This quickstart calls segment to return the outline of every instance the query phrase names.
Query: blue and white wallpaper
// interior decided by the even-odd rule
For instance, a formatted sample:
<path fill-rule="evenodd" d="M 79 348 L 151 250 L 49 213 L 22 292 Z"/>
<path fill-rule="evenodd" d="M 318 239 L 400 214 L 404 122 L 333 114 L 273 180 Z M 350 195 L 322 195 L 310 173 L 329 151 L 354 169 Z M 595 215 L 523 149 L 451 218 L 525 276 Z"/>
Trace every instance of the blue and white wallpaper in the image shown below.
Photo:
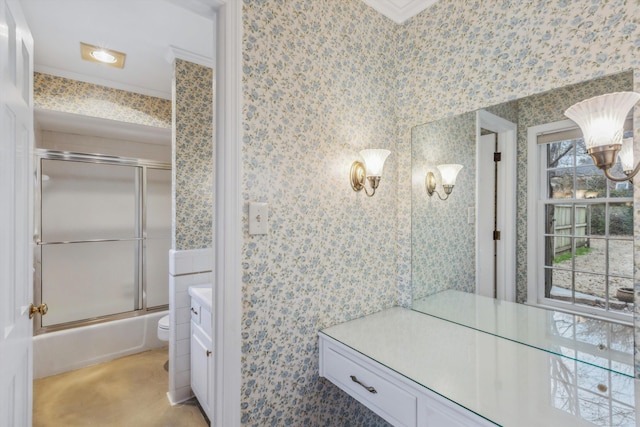
<path fill-rule="evenodd" d="M 245 426 L 310 426 L 385 425 L 379 418 L 318 375 L 318 330 L 395 305 L 399 299 L 396 281 L 396 128 L 393 79 L 396 70 L 394 24 L 359 0 L 308 1 L 244 1 L 243 50 L 243 177 L 245 202 L 256 201 L 269 203 L 269 235 L 249 235 L 245 223 L 243 252 L 242 421 Z M 351 163 L 359 158 L 359 151 L 366 148 L 386 148 L 392 152 L 385 164 L 382 180 L 374 198 L 352 191 L 348 177 Z"/>
<path fill-rule="evenodd" d="M 34 107 L 45 109 L 108 119 L 125 122 L 165 128 L 171 128 L 171 101 L 164 99 L 65 78 L 48 74 L 35 72 L 34 77 Z"/>
<path fill-rule="evenodd" d="M 356 426 L 385 425 L 379 418 L 317 376 L 317 330 L 397 304 L 411 304 L 411 130 L 414 126 L 638 66 L 640 35 L 637 0 L 515 1 L 443 0 L 399 26 L 358 0 L 243 0 L 243 200 L 269 202 L 270 234 L 250 236 L 245 228 L 243 249 L 242 422 L 246 425 L 349 425 Z M 348 180 L 349 167 L 361 149 L 376 147 L 391 149 L 378 194 L 371 198 L 351 190 Z M 451 252 L 464 243 L 461 236 L 449 241 Z"/>
<path fill-rule="evenodd" d="M 174 142 L 172 147 L 174 210 L 173 220 L 174 240 L 172 247 L 177 250 L 212 248 L 213 224 L 213 137 L 214 133 L 213 118 L 213 72 L 212 68 L 176 58 L 174 65 L 173 118 Z"/>
<path fill-rule="evenodd" d="M 411 217 L 411 127 L 421 124 L 598 77 L 631 69 L 639 65 L 640 39 L 639 4 L 637 0 L 536 1 L 532 2 L 506 1 L 500 3 L 463 0 L 442 0 L 397 28 L 398 45 L 397 110 L 399 127 L 398 154 L 399 183 L 398 194 L 398 262 L 400 266 L 410 265 Z M 399 268 L 399 287 L 403 295 L 410 299 L 411 278 L 410 271 Z M 519 172 L 518 181 L 526 180 L 526 169 Z M 451 242 L 451 249 L 465 244 L 460 240 Z M 466 221 L 461 212 L 456 222 Z"/>

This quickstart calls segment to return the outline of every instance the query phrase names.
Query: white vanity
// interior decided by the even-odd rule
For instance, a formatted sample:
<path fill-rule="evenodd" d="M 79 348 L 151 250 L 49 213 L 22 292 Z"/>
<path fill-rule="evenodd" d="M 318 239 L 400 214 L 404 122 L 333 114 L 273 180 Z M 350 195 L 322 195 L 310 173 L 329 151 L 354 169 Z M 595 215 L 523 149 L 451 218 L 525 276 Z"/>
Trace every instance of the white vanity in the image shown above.
<path fill-rule="evenodd" d="M 191 286 L 188 291 L 191 298 L 191 328 L 190 351 L 191 373 L 191 388 L 208 418 L 213 420 L 213 393 L 212 374 L 214 368 L 212 338 L 212 318 L 211 314 L 212 290 L 210 286 Z"/>
<path fill-rule="evenodd" d="M 627 376 L 623 361 L 609 360 L 609 366 L 617 369 L 605 369 L 586 354 L 583 361 L 567 356 L 562 346 L 554 346 L 546 351 L 450 321 L 409 309 L 396 307 L 324 329 L 320 333 L 320 375 L 326 378 L 395 426 L 456 427 L 501 425 L 506 427 L 571 426 L 635 426 L 636 384 L 632 374 Z"/>

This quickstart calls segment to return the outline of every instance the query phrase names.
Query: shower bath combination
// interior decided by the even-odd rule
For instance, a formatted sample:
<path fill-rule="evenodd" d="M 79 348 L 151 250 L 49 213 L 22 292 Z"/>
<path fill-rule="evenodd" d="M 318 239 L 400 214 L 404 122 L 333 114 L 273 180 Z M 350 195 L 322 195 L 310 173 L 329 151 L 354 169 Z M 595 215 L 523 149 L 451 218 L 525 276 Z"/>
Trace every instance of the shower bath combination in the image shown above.
<path fill-rule="evenodd" d="M 83 154 L 36 149 L 37 165 L 35 260 L 34 296 L 37 304 L 46 303 L 50 309 L 46 316 L 36 316 L 34 335 L 119 319 L 123 319 L 166 310 L 168 306 L 168 254 L 171 243 L 171 165 L 167 163 L 120 157 Z"/>

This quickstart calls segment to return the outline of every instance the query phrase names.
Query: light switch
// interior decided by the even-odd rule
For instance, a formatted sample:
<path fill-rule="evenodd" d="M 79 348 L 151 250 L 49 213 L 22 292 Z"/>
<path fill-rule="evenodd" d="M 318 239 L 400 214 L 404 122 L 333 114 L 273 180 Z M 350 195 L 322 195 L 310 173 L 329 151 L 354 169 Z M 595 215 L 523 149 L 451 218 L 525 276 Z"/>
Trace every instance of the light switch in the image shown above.
<path fill-rule="evenodd" d="M 264 234 L 268 234 L 268 203 L 249 202 L 249 234 L 252 235 Z"/>
<path fill-rule="evenodd" d="M 475 208 L 473 207 L 468 207 L 468 224 L 474 224 L 475 222 Z"/>

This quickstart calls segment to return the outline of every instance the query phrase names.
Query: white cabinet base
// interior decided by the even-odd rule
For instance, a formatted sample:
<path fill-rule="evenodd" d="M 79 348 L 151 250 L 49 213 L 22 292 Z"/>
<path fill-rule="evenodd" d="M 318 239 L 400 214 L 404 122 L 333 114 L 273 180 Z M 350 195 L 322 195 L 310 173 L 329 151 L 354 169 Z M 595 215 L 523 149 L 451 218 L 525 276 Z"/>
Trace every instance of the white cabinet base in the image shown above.
<path fill-rule="evenodd" d="M 192 298 L 191 307 L 191 336 L 190 340 L 191 384 L 191 388 L 207 417 L 211 420 L 213 419 L 213 388 L 212 375 L 214 367 L 213 363 L 211 329 L 211 315 L 209 310 L 200 304 L 197 300 Z"/>
<path fill-rule="evenodd" d="M 321 333 L 319 337 L 320 354 L 319 373 L 394 426 L 431 427 L 450 427 L 495 426 L 495 424 L 442 397 L 369 358 L 353 350 L 341 343 Z"/>

